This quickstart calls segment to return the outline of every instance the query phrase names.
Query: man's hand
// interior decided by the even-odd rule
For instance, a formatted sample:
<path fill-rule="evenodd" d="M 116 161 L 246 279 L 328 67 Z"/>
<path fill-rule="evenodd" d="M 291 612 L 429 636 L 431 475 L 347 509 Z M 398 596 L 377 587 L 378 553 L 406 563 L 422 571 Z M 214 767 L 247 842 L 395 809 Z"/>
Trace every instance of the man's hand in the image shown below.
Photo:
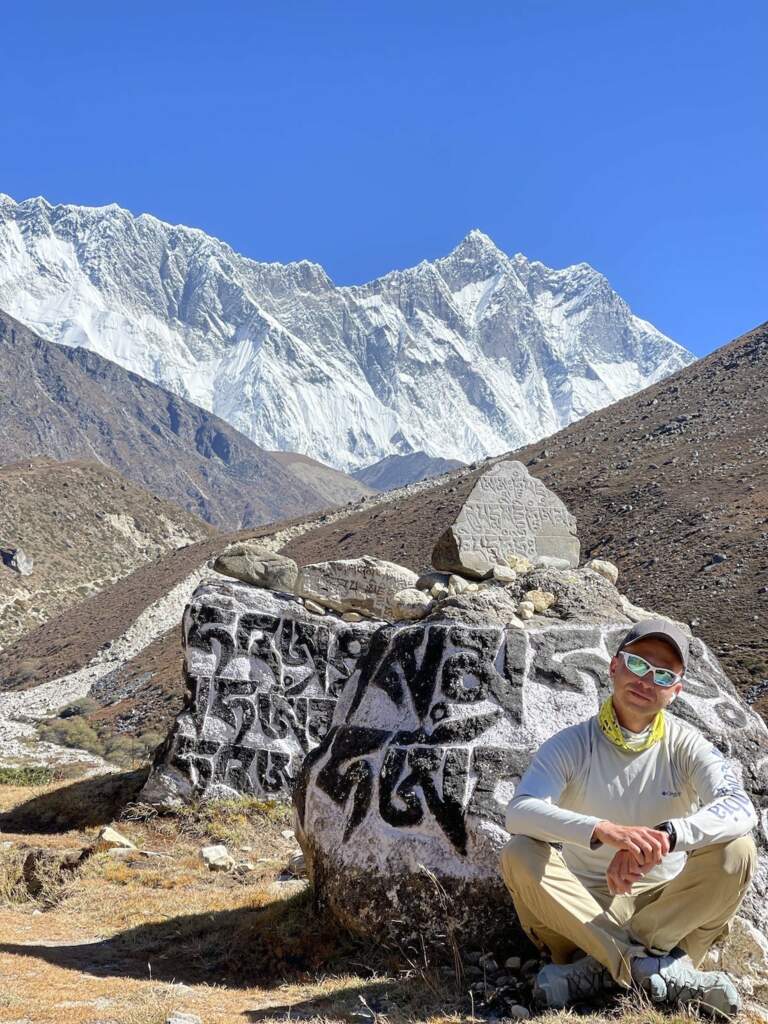
<path fill-rule="evenodd" d="M 651 869 L 653 865 L 649 864 L 641 866 L 632 853 L 627 850 L 619 850 L 615 855 L 606 872 L 606 876 L 609 892 L 615 895 L 630 893 L 633 884 L 641 880 Z"/>
<path fill-rule="evenodd" d="M 606 845 L 631 853 L 638 865 L 648 870 L 661 862 L 662 858 L 669 853 L 669 839 L 666 833 L 645 826 L 622 826 L 606 820 L 599 822 L 593 831 L 593 838 Z"/>

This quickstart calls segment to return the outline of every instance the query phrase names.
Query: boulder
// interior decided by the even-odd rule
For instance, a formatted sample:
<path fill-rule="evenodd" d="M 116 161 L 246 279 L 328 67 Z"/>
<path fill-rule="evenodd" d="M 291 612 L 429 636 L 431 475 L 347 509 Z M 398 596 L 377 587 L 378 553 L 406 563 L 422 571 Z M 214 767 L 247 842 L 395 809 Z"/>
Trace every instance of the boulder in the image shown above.
<path fill-rule="evenodd" d="M 438 540 L 432 553 L 432 565 L 439 570 L 457 572 L 477 578 L 485 578 L 492 573 L 494 565 L 511 565 L 509 555 L 521 556 L 535 563 L 541 557 L 564 559 L 572 566 L 578 565 L 579 542 L 576 536 L 576 522 L 561 500 L 542 483 L 531 475 L 521 462 L 505 461 L 497 464 L 480 476 L 461 509 L 455 521 Z"/>
<path fill-rule="evenodd" d="M 346 683 L 327 736 L 305 759 L 294 793 L 297 833 L 318 904 L 358 935 L 404 943 L 424 939 L 444 944 L 447 930 L 471 947 L 489 949 L 499 939 L 511 935 L 513 904 L 498 875 L 498 854 L 508 837 L 503 826 L 505 807 L 533 753 L 550 735 L 595 713 L 609 691 L 608 663 L 627 627 L 627 621 L 588 623 L 535 618 L 522 629 L 439 620 L 443 606 L 420 623 L 384 627 L 376 634 L 358 672 Z M 669 711 L 698 726 L 732 762 L 765 818 L 768 789 L 768 731 L 760 718 L 742 703 L 710 651 L 694 638 L 685 689 Z M 761 835 L 761 865 L 747 909 L 759 927 L 764 927 L 768 881 L 765 835 Z M 468 616 L 487 595 L 484 591 L 465 606 Z M 450 599 L 456 614 L 466 595 Z"/>
<path fill-rule="evenodd" d="M 303 756 L 322 739 L 329 726 L 338 696 L 380 622 L 345 623 L 332 614 L 320 618 L 307 611 L 297 600 L 239 582 L 222 580 L 198 586 L 183 617 L 184 672 L 187 688 L 185 705 L 158 751 L 140 799 L 156 806 L 172 806 L 196 798 L 214 798 L 250 794 L 265 798 L 287 798 Z"/>
<path fill-rule="evenodd" d="M 287 593 L 293 592 L 298 572 L 298 565 L 291 559 L 267 549 L 256 540 L 236 542 L 229 547 L 214 561 L 213 567 L 216 572 L 256 586 Z"/>
<path fill-rule="evenodd" d="M 28 555 L 22 548 L 12 548 L 10 549 L 0 549 L 0 557 L 5 565 L 12 569 L 22 576 L 27 576 L 32 574 L 34 563 L 32 556 Z"/>
<path fill-rule="evenodd" d="M 354 559 L 345 559 L 307 565 L 300 569 L 295 588 L 297 594 L 339 612 L 352 611 L 365 612 L 384 619 L 393 619 L 396 603 L 394 599 L 397 593 L 408 588 L 415 588 L 419 577 L 416 573 L 400 565 L 368 556 Z"/>

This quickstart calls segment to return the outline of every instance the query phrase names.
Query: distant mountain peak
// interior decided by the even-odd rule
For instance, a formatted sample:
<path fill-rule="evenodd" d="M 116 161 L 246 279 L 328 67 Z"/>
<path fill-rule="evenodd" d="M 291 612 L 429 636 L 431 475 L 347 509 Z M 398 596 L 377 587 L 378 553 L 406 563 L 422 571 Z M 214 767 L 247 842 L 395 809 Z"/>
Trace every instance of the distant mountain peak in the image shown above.
<path fill-rule="evenodd" d="M 399 453 L 423 450 L 427 456 L 471 462 L 546 436 L 580 417 L 652 383 L 693 360 L 691 354 L 633 315 L 604 277 L 585 263 L 556 271 L 519 254 L 510 257 L 476 227 L 447 256 L 385 275 L 367 284 L 338 288 L 319 265 L 306 260 L 285 264 L 253 261 L 198 229 L 170 225 L 148 214 L 137 217 L 119 207 L 51 206 L 44 201 L 0 202 L 0 306 L 53 342 L 87 348 L 219 415 L 264 448 L 301 452 L 346 471 Z"/>

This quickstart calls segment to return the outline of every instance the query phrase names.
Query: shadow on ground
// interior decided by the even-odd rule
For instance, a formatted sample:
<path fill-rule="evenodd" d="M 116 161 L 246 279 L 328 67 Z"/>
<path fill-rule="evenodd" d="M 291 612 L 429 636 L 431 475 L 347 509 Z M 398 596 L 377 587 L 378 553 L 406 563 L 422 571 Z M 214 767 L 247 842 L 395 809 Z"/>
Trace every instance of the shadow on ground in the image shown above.
<path fill-rule="evenodd" d="M 0 943 L 0 952 L 27 957 L 36 957 L 52 965 L 101 977 L 107 976 L 146 978 L 150 963 L 152 979 L 193 984 L 213 981 L 235 988 L 255 986 L 269 987 L 282 983 L 287 977 L 322 971 L 344 973 L 359 946 L 352 938 L 313 912 L 311 891 L 307 889 L 290 897 L 260 906 L 246 906 L 229 910 L 174 917 L 164 921 L 144 924 L 99 941 L 64 945 Z"/>
<path fill-rule="evenodd" d="M 0 813 L 0 831 L 14 833 L 30 833 L 47 834 L 109 824 L 117 818 L 127 803 L 135 801 L 148 775 L 148 766 L 137 770 L 112 773 L 86 778 L 33 797 L 9 811 Z"/>

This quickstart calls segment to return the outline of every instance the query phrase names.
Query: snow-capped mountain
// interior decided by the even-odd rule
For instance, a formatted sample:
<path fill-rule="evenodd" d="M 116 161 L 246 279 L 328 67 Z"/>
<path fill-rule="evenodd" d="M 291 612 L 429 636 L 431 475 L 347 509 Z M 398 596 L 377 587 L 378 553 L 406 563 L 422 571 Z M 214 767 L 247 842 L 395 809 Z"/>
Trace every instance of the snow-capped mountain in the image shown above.
<path fill-rule="evenodd" d="M 432 456 L 470 461 L 511 449 L 554 432 L 574 420 L 654 382 L 692 361 L 693 355 L 633 314 L 603 276 L 585 263 L 556 271 L 521 255 L 507 256 L 481 231 L 472 231 L 449 256 L 354 287 L 337 287 L 319 265 L 304 261 L 285 265 L 252 261 L 200 230 L 167 224 L 146 213 L 136 217 L 115 205 L 99 208 L 52 206 L 40 197 L 19 203 L 0 194 L 0 307 L 52 341 L 89 348 L 217 414 L 265 448 L 302 452 L 343 469 L 355 469 L 391 455 L 421 450 Z"/>

